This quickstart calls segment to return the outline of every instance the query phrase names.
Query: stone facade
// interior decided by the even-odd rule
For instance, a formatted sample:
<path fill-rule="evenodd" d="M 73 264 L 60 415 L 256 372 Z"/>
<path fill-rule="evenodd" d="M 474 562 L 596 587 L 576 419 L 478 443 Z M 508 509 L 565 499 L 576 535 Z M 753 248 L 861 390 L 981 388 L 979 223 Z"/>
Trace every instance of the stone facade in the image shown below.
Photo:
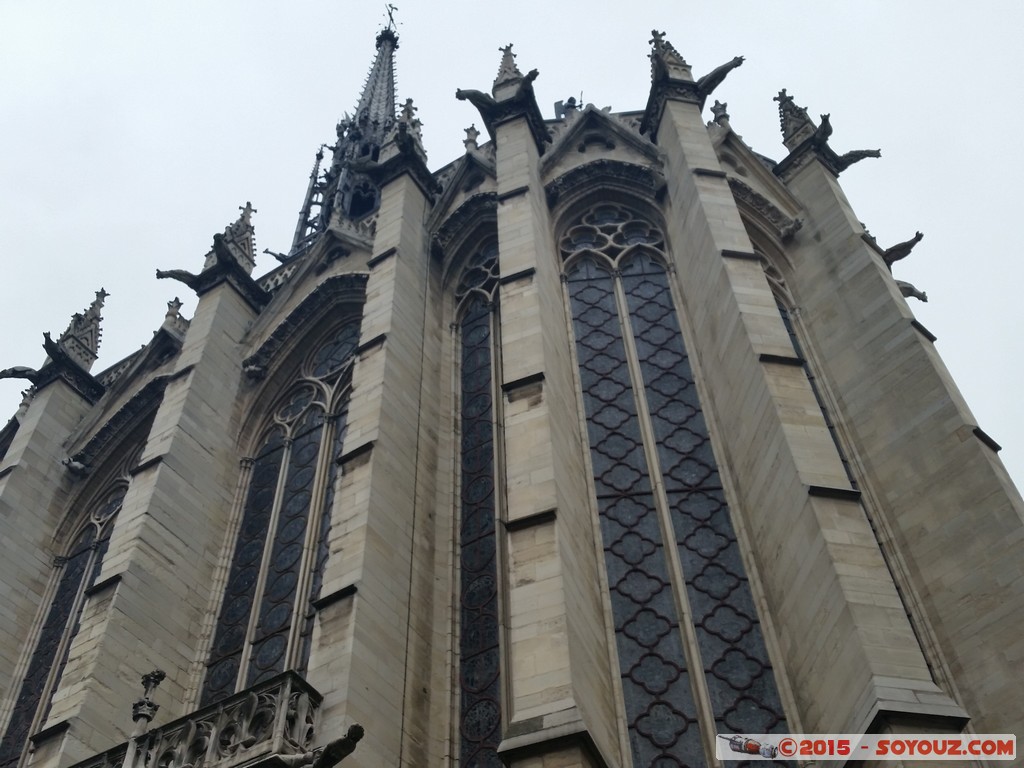
<path fill-rule="evenodd" d="M 704 122 L 704 103 L 740 58 L 699 79 L 660 32 L 653 39 L 651 88 L 645 112 L 617 114 L 570 104 L 556 121 L 544 121 L 509 45 L 491 93 L 459 91 L 478 111 L 491 141 L 468 130 L 465 155 L 434 173 L 427 169 L 414 107 L 394 105 L 392 62 L 398 38 L 390 28 L 377 37 L 377 55 L 355 117 L 340 125 L 329 168 L 316 164 L 291 251 L 278 268 L 254 280 L 251 207 L 215 241 L 199 273 L 164 271 L 200 296 L 189 322 L 173 306 L 151 342 L 131 358 L 92 376 L 103 296 L 48 348 L 44 368 L 6 370 L 33 383 L 25 404 L 0 436 L 0 523 L 8 551 L 0 564 L 0 768 L 128 765 L 273 765 L 590 767 L 711 765 L 719 732 L 1014 732 L 1024 720 L 1019 674 L 1024 654 L 1024 507 L 990 440 L 979 428 L 890 271 L 903 251 L 880 249 L 856 219 L 837 180 L 842 169 L 873 152 L 834 153 L 828 124 L 815 125 L 784 91 L 778 96 L 787 156 L 777 163 L 752 152 L 732 130 L 723 104 Z M 167 675 L 136 704 L 134 734 L 128 713 L 142 675 L 157 667 Z"/>

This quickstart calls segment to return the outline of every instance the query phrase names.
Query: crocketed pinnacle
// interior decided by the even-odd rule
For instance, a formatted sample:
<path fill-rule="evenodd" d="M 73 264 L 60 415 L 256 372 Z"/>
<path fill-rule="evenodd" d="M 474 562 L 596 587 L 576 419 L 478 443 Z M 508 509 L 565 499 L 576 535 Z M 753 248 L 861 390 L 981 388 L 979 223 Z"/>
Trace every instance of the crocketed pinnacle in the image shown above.
<path fill-rule="evenodd" d="M 105 299 L 109 294 L 102 288 L 95 293 L 95 299 L 84 312 L 74 314 L 70 323 L 57 341 L 57 345 L 72 359 L 88 372 L 96 359 L 101 338 L 101 312 Z"/>
<path fill-rule="evenodd" d="M 780 126 L 782 131 L 784 144 L 791 150 L 806 138 L 814 133 L 817 127 L 810 118 L 805 108 L 797 106 L 792 97 L 786 93 L 786 89 L 782 89 L 774 99 L 779 105 Z"/>
<path fill-rule="evenodd" d="M 510 82 L 518 81 L 523 79 L 523 75 L 515 62 L 516 54 L 512 53 L 513 43 L 498 48 L 503 53 L 498 72 L 492 87 L 496 91 L 500 86 Z"/>

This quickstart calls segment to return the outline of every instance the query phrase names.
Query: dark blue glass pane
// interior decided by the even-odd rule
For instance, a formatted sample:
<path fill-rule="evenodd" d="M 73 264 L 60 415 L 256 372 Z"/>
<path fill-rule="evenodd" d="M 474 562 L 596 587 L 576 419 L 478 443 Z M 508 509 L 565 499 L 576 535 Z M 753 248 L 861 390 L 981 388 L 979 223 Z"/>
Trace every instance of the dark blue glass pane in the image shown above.
<path fill-rule="evenodd" d="M 568 273 L 569 287 L 587 427 L 608 580 L 630 740 L 634 765 L 700 765 L 704 757 L 692 694 L 657 512 L 653 497 L 619 321 L 611 273 L 595 260 L 579 261 Z M 603 218 L 615 219 L 610 209 Z"/>
<path fill-rule="evenodd" d="M 246 682 L 247 687 L 285 670 L 291 617 L 294 611 L 301 566 L 301 553 L 304 546 L 322 432 L 323 415 L 311 411 L 300 426 L 310 428 L 294 437 L 285 478 L 283 501 L 278 515 L 261 598 Z"/>
<path fill-rule="evenodd" d="M 622 266 L 622 278 L 656 443 L 677 546 L 717 731 L 759 733 L 786 731 L 784 716 L 712 450 L 664 267 L 648 253 L 640 253 Z"/>
<path fill-rule="evenodd" d="M 284 444 L 280 430 L 275 429 L 268 437 L 254 463 L 234 555 L 229 572 L 223 603 L 215 630 L 210 659 L 199 705 L 204 706 L 234 692 L 236 679 L 227 679 L 232 673 L 237 675 L 239 659 L 244 644 L 254 599 L 254 591 L 260 572 L 275 492 L 279 476 Z"/>
<path fill-rule="evenodd" d="M 497 615 L 497 591 L 492 408 L 491 313 L 483 297 L 473 296 L 465 307 L 461 328 L 461 453 L 460 596 L 460 764 L 469 766 L 501 766 L 496 750 L 501 738 L 499 625 Z M 486 282 L 494 269 L 492 252 L 477 270 L 475 280 Z"/>

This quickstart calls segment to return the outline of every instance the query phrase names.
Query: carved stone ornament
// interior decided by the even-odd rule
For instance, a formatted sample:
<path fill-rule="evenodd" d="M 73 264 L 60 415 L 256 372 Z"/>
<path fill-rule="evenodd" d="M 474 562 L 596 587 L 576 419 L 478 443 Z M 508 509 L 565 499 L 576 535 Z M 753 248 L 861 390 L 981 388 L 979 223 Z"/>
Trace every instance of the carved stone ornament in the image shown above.
<path fill-rule="evenodd" d="M 796 106 L 792 97 L 783 88 L 775 99 L 779 104 L 780 121 L 784 144 L 791 150 L 789 155 L 774 167 L 773 172 L 784 180 L 791 178 L 812 160 L 817 159 L 836 177 L 850 166 L 864 158 L 881 158 L 881 150 L 854 150 L 839 156 L 827 143 L 833 131 L 828 113 L 821 115 L 821 123 L 816 127 L 804 108 Z"/>
<path fill-rule="evenodd" d="M 488 218 L 496 221 L 497 211 L 497 194 L 493 192 L 475 194 L 467 200 L 445 219 L 431 239 L 431 253 L 436 258 L 443 258 L 448 252 L 453 243 L 475 225 L 478 221 Z"/>
<path fill-rule="evenodd" d="M 502 63 L 493 90 L 493 96 L 477 90 L 467 89 L 456 89 L 457 100 L 469 101 L 479 112 L 492 141 L 495 137 L 495 131 L 498 125 L 520 117 L 525 119 L 536 144 L 539 153 L 543 155 L 546 145 L 552 140 L 536 101 L 532 85 L 539 73 L 535 68 L 524 76 L 515 64 L 510 45 L 500 48 L 503 53 Z"/>
<path fill-rule="evenodd" d="M 156 270 L 156 278 L 161 279 L 169 278 L 181 282 L 195 292 L 200 297 L 223 283 L 229 283 L 255 311 L 259 311 L 269 300 L 269 296 L 250 275 L 240 263 L 225 240 L 225 235 L 219 233 L 213 237 L 212 261 L 208 256 L 206 268 L 197 275 L 184 270 Z"/>
<path fill-rule="evenodd" d="M 265 375 L 270 363 L 290 340 L 307 331 L 311 323 L 321 316 L 327 307 L 336 307 L 342 304 L 363 303 L 368 275 L 355 273 L 331 276 L 325 280 L 311 292 L 307 298 L 280 323 L 255 353 L 243 361 L 243 369 L 251 380 L 259 380 Z"/>
<path fill-rule="evenodd" d="M 102 384 L 85 370 L 73 359 L 69 356 L 58 342 L 54 342 L 49 333 L 44 333 L 43 347 L 50 358 L 38 372 L 33 383 L 36 391 L 57 380 L 63 381 L 91 404 L 97 402 L 105 390 Z"/>
<path fill-rule="evenodd" d="M 150 731 L 137 739 L 130 754 L 126 743 L 76 764 L 74 768 L 228 768 L 245 763 L 251 765 L 272 757 L 307 754 L 312 746 L 317 712 L 323 697 L 296 673 L 286 672 L 258 685 Z M 133 755 L 126 765 L 125 760 L 129 754 Z"/>
<path fill-rule="evenodd" d="M 695 82 L 688 64 L 665 37 L 663 32 L 653 30 L 651 42 L 652 83 L 648 101 L 640 127 L 641 132 L 649 135 L 652 141 L 657 141 L 657 133 L 668 99 L 696 104 L 702 110 L 708 96 L 716 89 L 731 71 L 742 64 L 744 60 L 743 56 L 738 56 L 716 68 Z"/>
<path fill-rule="evenodd" d="M 730 177 L 728 181 L 733 195 L 737 202 L 745 205 L 759 214 L 774 227 L 779 238 L 783 242 L 789 241 L 802 226 L 802 220 L 791 218 L 786 215 L 765 197 L 740 180 Z"/>
<path fill-rule="evenodd" d="M 552 208 L 560 201 L 570 197 L 579 191 L 592 188 L 598 179 L 605 184 L 622 187 L 631 191 L 648 195 L 653 199 L 659 197 L 665 188 L 665 182 L 660 173 L 649 168 L 631 163 L 606 159 L 599 159 L 569 171 L 545 186 L 545 190 L 548 206 Z"/>

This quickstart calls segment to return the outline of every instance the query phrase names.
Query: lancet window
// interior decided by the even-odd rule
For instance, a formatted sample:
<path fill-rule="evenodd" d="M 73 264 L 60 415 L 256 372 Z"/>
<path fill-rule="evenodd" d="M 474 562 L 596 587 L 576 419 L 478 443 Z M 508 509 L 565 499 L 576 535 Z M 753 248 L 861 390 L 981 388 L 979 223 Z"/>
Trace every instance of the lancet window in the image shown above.
<path fill-rule="evenodd" d="M 276 401 L 259 440 L 255 456 L 243 462 L 248 478 L 235 542 L 201 696 L 202 706 L 273 677 L 286 669 L 304 670 L 309 657 L 314 614 L 311 603 L 319 593 L 328 551 L 327 536 L 337 470 L 336 460 L 344 438 L 352 369 L 359 336 L 359 318 L 355 316 L 341 324 L 301 362 L 299 374 Z"/>
<path fill-rule="evenodd" d="M 116 517 L 121 508 L 128 485 L 128 469 L 136 463 L 140 447 L 122 458 L 117 470 L 99 488 L 86 503 L 86 512 L 71 535 L 71 541 L 62 554 L 54 559 L 51 596 L 19 689 L 10 719 L 0 741 L 0 768 L 15 768 L 23 760 L 28 737 L 41 728 L 49 713 L 53 693 L 57 690 L 65 669 L 72 640 L 78 632 L 79 622 L 88 591 L 99 575 Z"/>
<path fill-rule="evenodd" d="M 572 318 L 621 679 L 633 761 L 636 766 L 692 766 L 706 764 L 699 723 L 712 720 L 717 733 L 768 732 L 785 729 L 784 716 L 682 336 L 666 264 L 664 235 L 650 219 L 623 205 L 601 203 L 574 219 L 559 241 Z"/>
<path fill-rule="evenodd" d="M 455 293 L 460 341 L 459 368 L 460 479 L 459 484 L 459 637 L 460 765 L 499 768 L 502 764 L 496 752 L 501 736 L 501 695 L 497 573 L 494 410 L 494 388 L 498 325 L 496 297 L 498 281 L 497 243 L 491 242 L 478 249 L 468 260 Z"/>

